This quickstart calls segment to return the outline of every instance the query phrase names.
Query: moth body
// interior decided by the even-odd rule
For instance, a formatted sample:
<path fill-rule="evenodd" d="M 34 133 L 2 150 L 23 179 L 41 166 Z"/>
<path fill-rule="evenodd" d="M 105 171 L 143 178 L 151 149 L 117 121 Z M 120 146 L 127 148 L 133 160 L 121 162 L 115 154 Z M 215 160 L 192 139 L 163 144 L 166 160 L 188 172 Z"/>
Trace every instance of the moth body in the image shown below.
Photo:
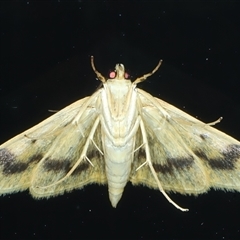
<path fill-rule="evenodd" d="M 139 121 L 136 121 L 138 114 L 137 108 L 135 108 L 137 99 L 137 94 L 131 81 L 120 78 L 116 78 L 112 80 L 110 79 L 105 83 L 101 93 L 102 108 L 100 112 L 102 113 L 101 118 L 101 128 L 103 148 L 105 163 L 106 175 L 108 183 L 109 198 L 113 207 L 115 208 L 122 195 L 125 186 L 128 181 L 131 170 L 131 165 L 133 161 L 133 154 L 135 147 L 135 138 L 136 132 L 139 126 Z M 121 71 L 118 75 L 122 76 Z"/>

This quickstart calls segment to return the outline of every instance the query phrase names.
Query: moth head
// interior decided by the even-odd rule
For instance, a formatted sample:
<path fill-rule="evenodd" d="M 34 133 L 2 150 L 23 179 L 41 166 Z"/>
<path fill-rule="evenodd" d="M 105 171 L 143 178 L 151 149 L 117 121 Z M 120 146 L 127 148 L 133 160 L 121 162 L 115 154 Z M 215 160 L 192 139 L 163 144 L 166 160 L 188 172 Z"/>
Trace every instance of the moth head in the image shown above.
<path fill-rule="evenodd" d="M 115 69 L 116 70 L 112 72 L 111 71 L 109 75 L 111 79 L 124 80 L 128 79 L 129 78 L 129 74 L 125 72 L 125 68 L 123 64 L 116 64 Z M 145 80 L 150 76 L 156 72 L 161 65 L 162 61 L 161 59 L 158 64 L 150 73 L 146 74 L 145 74 L 141 77 L 138 78 L 132 83 L 136 84 Z M 98 79 L 103 83 L 107 81 L 106 80 L 104 76 L 102 76 L 102 74 L 96 70 L 94 63 L 94 58 L 95 57 L 91 56 L 91 64 L 93 69 L 96 74 Z"/>
<path fill-rule="evenodd" d="M 125 68 L 123 64 L 116 64 L 115 69 L 115 71 L 110 72 L 109 77 L 112 79 L 119 79 L 117 80 L 127 79 L 129 76 L 129 74 L 125 72 Z"/>

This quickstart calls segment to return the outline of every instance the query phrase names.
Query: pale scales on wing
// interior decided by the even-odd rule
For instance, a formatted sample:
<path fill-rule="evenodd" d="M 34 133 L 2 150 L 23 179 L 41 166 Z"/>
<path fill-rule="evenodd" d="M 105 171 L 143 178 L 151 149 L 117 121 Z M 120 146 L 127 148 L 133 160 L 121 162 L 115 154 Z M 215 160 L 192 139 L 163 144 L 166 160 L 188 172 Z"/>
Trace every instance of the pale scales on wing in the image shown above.
<path fill-rule="evenodd" d="M 125 72 L 123 64 L 116 64 L 115 79 L 106 79 L 96 70 L 92 57 L 91 62 L 98 79 L 102 81 L 103 87 L 90 96 L 80 100 L 68 106 L 37 125 L 11 139 L 0 146 L 0 195 L 30 189 L 31 194 L 36 198 L 49 197 L 80 188 L 89 183 L 109 184 L 109 197 L 114 207 L 120 199 L 125 185 L 128 180 L 135 184 L 143 184 L 160 190 L 169 201 L 180 210 L 185 210 L 172 201 L 165 192 L 171 191 L 186 194 L 197 194 L 205 192 L 211 188 L 240 191 L 240 144 L 237 140 L 194 118 L 184 112 L 136 87 L 137 84 L 153 74 L 161 66 L 161 61 L 152 72 L 131 82 L 125 78 Z M 128 160 L 120 162 L 122 155 Z M 115 155 L 117 159 L 114 164 Z"/>

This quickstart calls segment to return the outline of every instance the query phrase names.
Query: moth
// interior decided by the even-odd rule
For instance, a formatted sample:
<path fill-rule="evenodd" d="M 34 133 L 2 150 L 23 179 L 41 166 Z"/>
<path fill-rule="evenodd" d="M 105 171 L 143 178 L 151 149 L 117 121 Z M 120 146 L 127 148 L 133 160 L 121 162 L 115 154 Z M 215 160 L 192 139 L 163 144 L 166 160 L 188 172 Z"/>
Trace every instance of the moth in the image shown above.
<path fill-rule="evenodd" d="M 174 192 L 197 195 L 206 192 L 211 188 L 240 191 L 240 142 L 211 126 L 222 119 L 209 124 L 204 123 L 171 105 L 136 87 L 138 83 L 143 81 L 157 71 L 163 61 L 160 61 L 153 71 L 138 78 L 132 82 L 126 78 L 126 72 L 123 64 L 117 64 L 111 78 L 107 79 L 96 70 L 93 57 L 91 57 L 91 64 L 93 69 L 103 86 L 92 95 L 79 100 L 59 111 L 37 125 L 14 137 L 0 146 L 0 195 L 22 191 L 28 189 L 34 198 L 46 198 L 79 189 L 88 184 L 95 183 L 108 185 L 109 196 L 112 206 L 116 207 L 123 193 L 125 185 L 129 181 L 134 185 L 145 185 L 151 188 L 159 189 L 166 199 L 178 209 L 185 211 L 189 210 L 181 207 L 168 196 L 167 192 Z"/>

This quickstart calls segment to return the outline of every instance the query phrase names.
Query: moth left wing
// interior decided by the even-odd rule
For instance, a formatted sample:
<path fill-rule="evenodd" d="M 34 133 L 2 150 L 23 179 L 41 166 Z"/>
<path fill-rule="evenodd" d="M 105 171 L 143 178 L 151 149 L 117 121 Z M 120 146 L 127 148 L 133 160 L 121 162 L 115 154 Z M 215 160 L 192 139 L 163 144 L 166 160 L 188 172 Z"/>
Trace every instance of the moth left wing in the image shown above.
<path fill-rule="evenodd" d="M 94 182 L 101 183 L 106 183 L 106 178 L 104 168 L 104 159 L 100 152 L 102 147 L 101 140 L 100 126 L 98 124 L 98 113 L 96 109 L 96 104 L 98 104 L 98 91 L 90 97 L 86 97 L 68 106 L 37 125 L 11 139 L 0 146 L 0 194 L 5 194 L 30 189 L 31 193 L 34 197 L 46 197 L 64 193 L 64 191 L 70 191 L 75 188 L 80 188 L 86 184 Z M 72 173 L 63 181 L 61 181 L 71 169 Z M 89 137 L 91 132 L 91 140 Z"/>
<path fill-rule="evenodd" d="M 147 137 L 147 142 L 144 143 L 143 136 L 141 129 L 138 130 L 136 139 L 136 147 L 141 146 L 141 144 L 145 144 L 134 153 L 134 158 L 132 171 L 132 175 L 130 181 L 134 184 L 145 184 L 150 187 L 158 188 L 156 180 L 147 164 L 141 167 L 136 171 L 137 168 L 146 162 L 146 143 L 148 146 L 152 165 L 162 186 L 165 191 L 169 191 L 178 192 L 184 194 L 197 194 L 205 192 L 210 188 L 233 190 L 240 191 L 240 142 L 220 131 L 200 121 L 171 105 L 157 98 L 155 98 L 142 90 L 138 89 L 138 104 L 141 117 Z"/>

